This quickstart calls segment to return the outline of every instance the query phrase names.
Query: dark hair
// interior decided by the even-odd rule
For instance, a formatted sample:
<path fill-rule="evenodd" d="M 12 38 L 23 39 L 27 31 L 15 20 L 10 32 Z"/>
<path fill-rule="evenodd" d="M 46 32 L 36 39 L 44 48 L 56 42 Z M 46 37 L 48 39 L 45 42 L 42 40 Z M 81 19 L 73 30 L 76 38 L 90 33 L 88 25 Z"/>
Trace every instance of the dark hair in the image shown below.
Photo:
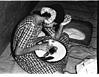
<path fill-rule="evenodd" d="M 60 23 L 63 22 L 65 14 L 64 8 L 59 4 L 53 4 L 51 5 L 45 6 L 53 9 L 56 11 L 56 17 L 54 21 L 55 23 L 56 21 L 57 25 L 55 25 L 55 30 L 56 32 L 59 28 Z"/>
<path fill-rule="evenodd" d="M 45 7 L 47 7 L 51 8 L 55 10 L 57 14 L 55 20 L 54 21 L 59 24 L 64 20 L 65 13 L 63 7 L 59 4 L 54 4 L 50 5 L 45 5 Z M 31 14 L 37 14 L 41 16 L 48 17 L 52 16 L 48 13 L 46 11 L 45 13 L 41 15 L 40 11 L 36 10 L 34 11 L 32 11 Z"/>
<path fill-rule="evenodd" d="M 51 14 L 46 12 L 40 16 L 47 17 L 51 17 Z"/>
<path fill-rule="evenodd" d="M 59 24 L 64 20 L 65 13 L 63 7 L 59 4 L 53 4 L 51 5 L 45 6 L 51 8 L 55 10 L 57 14 L 55 20 L 54 21 Z"/>

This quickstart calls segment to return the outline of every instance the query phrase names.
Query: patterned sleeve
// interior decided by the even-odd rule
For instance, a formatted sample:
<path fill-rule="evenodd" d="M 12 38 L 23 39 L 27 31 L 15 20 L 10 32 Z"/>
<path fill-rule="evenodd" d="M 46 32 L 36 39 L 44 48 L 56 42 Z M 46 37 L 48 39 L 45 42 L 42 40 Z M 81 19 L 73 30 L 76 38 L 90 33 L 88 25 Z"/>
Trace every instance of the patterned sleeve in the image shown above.
<path fill-rule="evenodd" d="M 23 48 L 25 47 L 32 34 L 33 33 L 35 24 L 34 25 L 32 20 L 34 20 L 30 18 L 30 17 L 26 19 L 20 23 L 18 28 L 15 34 L 16 40 L 15 40 L 17 44 L 18 47 Z"/>
<path fill-rule="evenodd" d="M 18 47 L 23 48 L 27 45 L 26 44 L 30 38 L 33 32 L 33 27 L 30 26 L 30 24 L 26 24 L 23 31 L 20 39 L 18 45 Z"/>

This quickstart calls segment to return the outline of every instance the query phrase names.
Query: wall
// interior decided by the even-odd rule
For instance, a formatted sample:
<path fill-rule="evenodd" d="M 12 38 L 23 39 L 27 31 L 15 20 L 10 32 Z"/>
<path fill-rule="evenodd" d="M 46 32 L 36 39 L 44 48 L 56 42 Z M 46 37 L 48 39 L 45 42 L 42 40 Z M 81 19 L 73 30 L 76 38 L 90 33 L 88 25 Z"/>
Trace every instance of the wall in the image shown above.
<path fill-rule="evenodd" d="M 18 2 L 11 1 L 13 2 L 9 1 L 6 1 L 6 2 L 1 1 L 0 4 L 0 56 L 8 44 L 11 38 L 11 34 L 13 29 L 18 23 L 19 21 L 23 19 L 23 18 L 29 14 L 29 13 L 35 6 L 38 2 L 24 2 L 18 1 L 20 2 L 16 1 Z"/>

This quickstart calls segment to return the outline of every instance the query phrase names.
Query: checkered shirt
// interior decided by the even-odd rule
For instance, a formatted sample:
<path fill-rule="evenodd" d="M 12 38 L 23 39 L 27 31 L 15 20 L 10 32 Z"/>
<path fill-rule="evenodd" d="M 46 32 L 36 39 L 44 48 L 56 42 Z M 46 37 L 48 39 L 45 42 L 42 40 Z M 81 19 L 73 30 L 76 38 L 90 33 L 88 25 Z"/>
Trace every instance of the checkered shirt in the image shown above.
<path fill-rule="evenodd" d="M 54 73 L 54 72 L 62 70 L 64 64 L 65 67 L 66 63 L 66 59 L 64 58 L 61 62 L 53 63 L 49 63 L 44 61 L 37 57 L 35 53 L 34 52 L 30 52 L 22 55 L 17 55 L 13 58 L 15 58 L 15 60 L 20 67 L 27 72 L 33 74 L 45 74 Z M 13 42 L 13 49 L 17 48 L 15 47 L 17 46 L 24 49 L 25 48 L 34 46 L 36 44 L 33 42 L 38 41 L 49 37 L 47 36 L 45 36 L 41 38 L 40 37 L 37 39 L 38 34 L 41 32 L 42 27 L 34 24 L 37 24 L 35 23 L 35 19 L 31 16 L 29 16 L 19 24 L 17 29 L 15 33 L 15 36 Z"/>
<path fill-rule="evenodd" d="M 15 50 L 16 45 L 17 46 L 24 49 L 24 48 L 33 46 L 33 41 L 36 37 L 37 39 L 38 34 L 41 32 L 42 28 L 42 26 L 41 25 L 37 25 L 36 20 L 34 16 L 29 16 L 25 18 L 18 26 L 17 30 L 16 30 L 13 42 L 13 46 Z"/>

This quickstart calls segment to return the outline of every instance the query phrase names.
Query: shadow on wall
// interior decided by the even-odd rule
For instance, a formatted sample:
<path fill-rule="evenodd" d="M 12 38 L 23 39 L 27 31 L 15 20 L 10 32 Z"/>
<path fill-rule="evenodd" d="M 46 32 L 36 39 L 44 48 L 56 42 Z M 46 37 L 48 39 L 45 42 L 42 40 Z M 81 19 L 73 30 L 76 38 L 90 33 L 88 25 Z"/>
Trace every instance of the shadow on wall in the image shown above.
<path fill-rule="evenodd" d="M 14 28 L 18 23 L 20 21 L 29 14 L 32 9 L 34 9 L 34 8 L 37 4 L 39 2 L 32 2 L 28 1 L 30 2 L 25 1 L 27 2 L 23 1 L 14 1 L 16 2 L 12 1 L 7 2 L 9 1 L 2 2 L 4 1 L 0 2 L 0 56 L 8 44 L 11 39 L 12 30 L 14 29 Z"/>

